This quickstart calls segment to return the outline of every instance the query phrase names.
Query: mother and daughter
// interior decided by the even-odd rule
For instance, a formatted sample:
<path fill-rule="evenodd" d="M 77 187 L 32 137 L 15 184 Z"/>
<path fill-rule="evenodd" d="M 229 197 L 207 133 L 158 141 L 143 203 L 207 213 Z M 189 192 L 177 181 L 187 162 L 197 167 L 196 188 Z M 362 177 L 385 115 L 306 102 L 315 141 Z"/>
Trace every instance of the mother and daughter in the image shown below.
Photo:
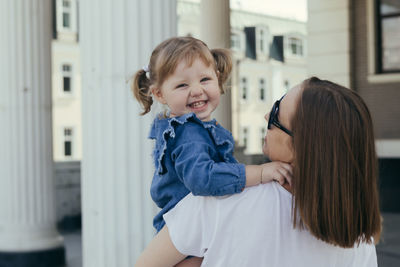
<path fill-rule="evenodd" d="M 305 81 L 275 103 L 270 113 L 266 115 L 268 130 L 263 151 L 273 162 L 257 165 L 245 165 L 237 162 L 233 156 L 234 142 L 231 134 L 212 118 L 212 113 L 217 107 L 232 66 L 229 51 L 221 49 L 209 49 L 205 43 L 192 37 L 175 37 L 165 41 L 156 47 L 151 56 L 149 65 L 136 73 L 132 87 L 135 96 L 145 109 L 142 115 L 149 112 L 154 99 L 169 107 L 166 113 L 157 115 L 150 130 L 150 138 L 155 139 L 154 159 L 155 171 L 151 187 L 151 196 L 161 210 L 154 219 L 154 226 L 158 233 L 149 246 L 138 259 L 137 266 L 242 266 L 376 266 L 376 255 L 374 243 L 378 241 L 381 228 L 376 181 L 377 170 L 372 123 L 367 107 L 357 94 L 336 84 L 314 78 Z"/>

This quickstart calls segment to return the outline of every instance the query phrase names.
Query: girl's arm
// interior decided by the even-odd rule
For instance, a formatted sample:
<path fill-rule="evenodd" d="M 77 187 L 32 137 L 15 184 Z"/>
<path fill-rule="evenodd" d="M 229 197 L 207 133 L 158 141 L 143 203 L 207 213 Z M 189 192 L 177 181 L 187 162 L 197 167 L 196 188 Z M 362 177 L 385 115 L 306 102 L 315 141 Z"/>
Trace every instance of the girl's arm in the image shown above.
<path fill-rule="evenodd" d="M 195 195 L 211 196 L 225 195 L 239 193 L 246 187 L 252 186 L 276 180 L 282 185 L 286 179 L 290 184 L 291 180 L 291 172 L 292 167 L 288 163 L 278 162 L 271 162 L 259 165 L 249 165 L 245 166 L 244 164 L 229 162 L 216 162 L 212 159 L 216 157 L 217 153 L 214 147 L 206 143 L 194 142 L 181 144 L 172 151 L 171 156 L 174 162 L 176 172 L 178 176 L 189 190 Z"/>
<path fill-rule="evenodd" d="M 175 265 L 184 259 L 186 255 L 181 254 L 175 247 L 171 240 L 167 226 L 164 226 L 160 232 L 156 235 L 147 247 L 142 253 L 138 259 L 135 265 L 137 267 L 171 267 Z"/>

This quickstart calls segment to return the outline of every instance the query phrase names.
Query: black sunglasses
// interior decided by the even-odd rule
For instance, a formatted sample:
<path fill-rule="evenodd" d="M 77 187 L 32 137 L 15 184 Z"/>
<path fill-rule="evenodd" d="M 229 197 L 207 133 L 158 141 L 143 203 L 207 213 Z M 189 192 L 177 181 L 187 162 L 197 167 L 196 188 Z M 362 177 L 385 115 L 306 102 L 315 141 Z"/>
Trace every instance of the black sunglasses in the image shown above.
<path fill-rule="evenodd" d="M 279 107 L 281 101 L 285 95 L 280 98 L 282 99 L 277 100 L 274 104 L 270 112 L 268 123 L 268 129 L 271 129 L 272 125 L 273 125 L 280 129 L 289 135 L 293 137 L 293 133 L 282 125 L 279 121 L 278 119 Z"/>

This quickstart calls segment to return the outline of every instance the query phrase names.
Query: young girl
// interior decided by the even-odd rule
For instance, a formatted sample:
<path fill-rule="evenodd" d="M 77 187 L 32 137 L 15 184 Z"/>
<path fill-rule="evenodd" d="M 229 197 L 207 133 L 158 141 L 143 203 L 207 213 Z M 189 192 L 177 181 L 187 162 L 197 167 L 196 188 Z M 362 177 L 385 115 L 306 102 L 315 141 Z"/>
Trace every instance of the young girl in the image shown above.
<path fill-rule="evenodd" d="M 246 187 L 268 182 L 275 180 L 282 184 L 291 177 L 291 165 L 280 162 L 273 162 L 260 165 L 245 165 L 237 162 L 233 156 L 234 142 L 231 134 L 211 117 L 212 113 L 218 106 L 221 93 L 224 93 L 223 85 L 230 73 L 232 66 L 230 55 L 227 50 L 219 49 L 210 50 L 204 42 L 191 37 L 175 37 L 164 41 L 156 47 L 151 56 L 149 65 L 136 73 L 132 87 L 135 98 L 140 102 L 144 109 L 143 115 L 149 112 L 154 98 L 159 102 L 168 106 L 168 112 L 157 116 L 154 121 L 150 133 L 149 138 L 156 140 L 155 147 L 153 154 L 155 166 L 155 171 L 151 187 L 151 196 L 161 210 L 154 219 L 153 223 L 158 233 L 164 225 L 163 215 L 173 207 L 191 191 L 194 195 L 211 196 L 218 196 L 239 193 Z"/>

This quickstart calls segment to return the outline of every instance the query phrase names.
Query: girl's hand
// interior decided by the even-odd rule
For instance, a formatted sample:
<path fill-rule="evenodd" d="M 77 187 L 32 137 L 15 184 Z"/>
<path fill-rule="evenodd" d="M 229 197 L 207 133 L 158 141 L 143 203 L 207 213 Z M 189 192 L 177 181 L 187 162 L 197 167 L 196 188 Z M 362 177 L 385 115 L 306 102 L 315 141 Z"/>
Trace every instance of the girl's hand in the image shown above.
<path fill-rule="evenodd" d="M 275 162 L 271 162 L 267 163 L 261 165 L 262 169 L 261 176 L 261 183 L 265 183 L 273 181 L 277 181 L 278 182 L 282 185 L 286 182 L 288 182 L 290 186 L 291 185 L 292 179 L 292 173 L 293 175 L 292 169 L 293 169 L 291 165 L 287 163 L 276 161 Z"/>
<path fill-rule="evenodd" d="M 177 267 L 200 267 L 203 260 L 203 258 L 197 257 L 192 257 L 188 259 L 185 259 L 176 265 L 174 266 Z"/>

